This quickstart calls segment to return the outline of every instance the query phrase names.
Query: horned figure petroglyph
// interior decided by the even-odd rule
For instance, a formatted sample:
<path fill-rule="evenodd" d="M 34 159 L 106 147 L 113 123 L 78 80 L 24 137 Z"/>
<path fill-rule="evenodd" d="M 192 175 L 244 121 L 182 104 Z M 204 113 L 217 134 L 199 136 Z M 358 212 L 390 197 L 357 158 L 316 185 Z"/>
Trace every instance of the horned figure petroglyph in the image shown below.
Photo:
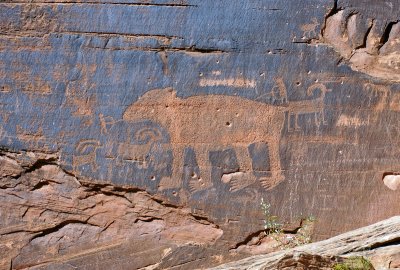
<path fill-rule="evenodd" d="M 131 162 L 135 164 L 137 168 L 142 169 L 147 169 L 150 163 L 153 165 L 155 170 L 156 170 L 165 166 L 164 164 L 159 164 L 156 160 L 155 153 L 161 152 L 166 150 L 166 146 L 163 142 L 163 136 L 161 132 L 158 128 L 154 127 L 145 127 L 138 130 L 133 134 L 129 134 L 129 136 L 132 136 L 134 143 L 129 142 L 131 138 L 128 138 L 129 141 L 124 143 L 119 143 L 117 151 L 120 158 L 125 162 Z"/>
<path fill-rule="evenodd" d="M 301 25 L 301 27 L 300 27 L 303 32 L 304 37 L 309 37 L 316 34 L 316 29 L 319 24 L 317 19 L 316 18 L 312 18 L 312 23 Z"/>
<path fill-rule="evenodd" d="M 73 166 L 74 170 L 77 170 L 79 166 L 85 165 L 89 165 L 90 166 L 92 170 L 97 170 L 96 155 L 96 153 L 97 149 L 100 145 L 99 141 L 91 139 L 87 139 L 89 140 L 84 140 L 77 143 L 77 145 L 75 149 L 75 153 L 73 156 Z"/>
<path fill-rule="evenodd" d="M 290 126 L 291 126 L 291 120 L 294 115 L 294 130 L 296 131 L 301 129 L 298 123 L 298 116 L 302 114 L 314 114 L 315 125 L 319 127 L 321 122 L 324 126 L 326 123 L 324 113 L 324 101 L 326 93 L 331 91 L 331 89 L 327 89 L 325 85 L 321 83 L 317 83 L 312 85 L 306 90 L 307 96 L 312 96 L 316 90 L 320 90 L 320 96 L 317 98 L 309 100 L 293 101 L 289 102 L 288 111 L 288 131 L 293 131 Z"/>
<path fill-rule="evenodd" d="M 179 187 L 179 183 L 182 177 L 184 162 L 184 148 L 189 147 L 194 149 L 200 171 L 200 176 L 191 177 L 189 184 L 191 191 L 196 191 L 211 187 L 211 164 L 209 160 L 209 151 L 233 147 L 237 155 L 241 174 L 231 178 L 232 184 L 236 189 L 240 189 L 257 181 L 256 177 L 251 173 L 252 168 L 250 155 L 247 148 L 251 143 L 258 142 L 268 143 L 269 149 L 271 174 L 267 177 L 260 178 L 261 185 L 267 189 L 275 186 L 284 179 L 281 170 L 279 151 L 280 134 L 284 124 L 284 107 L 278 107 L 234 96 L 216 95 L 196 96 L 183 99 L 176 96 L 176 92 L 172 88 L 150 90 L 124 112 L 123 119 L 127 121 L 137 121 L 148 119 L 155 122 L 168 129 L 173 153 L 173 169 L 172 176 L 162 179 L 160 183 L 160 189 L 174 188 Z"/>

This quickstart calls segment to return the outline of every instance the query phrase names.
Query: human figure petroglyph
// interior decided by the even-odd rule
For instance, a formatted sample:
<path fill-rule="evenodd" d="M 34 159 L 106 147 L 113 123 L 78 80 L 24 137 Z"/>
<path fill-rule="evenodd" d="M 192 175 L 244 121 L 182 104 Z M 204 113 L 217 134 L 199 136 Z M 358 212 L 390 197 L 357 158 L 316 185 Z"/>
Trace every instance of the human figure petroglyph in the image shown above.
<path fill-rule="evenodd" d="M 285 107 L 275 106 L 234 96 L 218 95 L 196 96 L 183 99 L 176 96 L 176 92 L 171 88 L 157 89 L 149 91 L 136 102 L 127 108 L 123 116 L 125 121 L 137 121 L 148 119 L 155 122 L 168 129 L 171 137 L 171 146 L 173 153 L 173 171 L 171 177 L 163 179 L 160 183 L 160 189 L 174 188 L 179 187 L 182 176 L 184 149 L 189 146 L 194 149 L 200 171 L 200 175 L 191 178 L 189 185 L 193 191 L 211 187 L 211 165 L 209 159 L 209 151 L 233 147 L 238 157 L 240 171 L 247 172 L 252 171 L 251 159 L 247 149 L 250 144 L 256 142 L 263 142 L 268 143 L 271 166 L 271 176 L 260 178 L 261 185 L 267 188 L 272 188 L 284 179 L 281 170 L 279 151 L 280 134 L 284 124 Z M 246 186 L 258 180 L 254 176 L 248 178 L 246 173 Z"/>
<path fill-rule="evenodd" d="M 104 116 L 104 115 L 100 113 L 99 115 L 100 125 L 100 130 L 101 134 L 108 134 L 109 127 L 112 126 L 115 122 L 113 118 L 114 117 L 108 116 Z"/>

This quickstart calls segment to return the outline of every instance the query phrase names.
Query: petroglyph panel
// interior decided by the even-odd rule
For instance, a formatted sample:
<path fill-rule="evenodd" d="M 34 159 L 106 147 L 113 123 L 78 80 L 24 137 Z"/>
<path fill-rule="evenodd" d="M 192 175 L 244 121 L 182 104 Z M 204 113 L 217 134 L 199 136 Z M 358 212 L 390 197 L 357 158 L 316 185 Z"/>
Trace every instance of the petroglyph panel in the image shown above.
<path fill-rule="evenodd" d="M 295 222 L 301 214 L 315 216 L 318 221 L 314 238 L 324 238 L 398 214 L 400 208 L 398 178 L 400 170 L 400 86 L 398 82 L 398 4 L 394 1 L 333 1 L 317 0 L 295 1 L 211 1 L 207 0 L 167 1 L 77 1 L 21 1 L 0 2 L 0 148 L 15 152 L 38 151 L 56 155 L 62 169 L 84 181 L 117 185 L 142 190 L 164 200 L 166 204 L 189 209 L 191 213 L 214 223 L 225 233 L 213 248 L 227 251 L 263 227 L 263 217 L 259 204 L 262 197 L 273 206 L 273 212 L 285 222 Z"/>
<path fill-rule="evenodd" d="M 171 179 L 162 184 L 164 188 L 179 188 L 182 173 L 184 147 L 193 147 L 197 157 L 197 162 L 200 169 L 200 178 L 192 180 L 202 182 L 195 190 L 210 188 L 212 184 L 211 177 L 211 166 L 209 158 L 209 151 L 231 146 L 235 149 L 239 165 L 238 170 L 244 172 L 252 171 L 251 160 L 247 149 L 253 142 L 266 142 L 270 145 L 269 158 L 271 162 L 271 176 L 260 179 L 261 184 L 267 189 L 272 188 L 284 179 L 281 171 L 279 151 L 280 136 L 284 122 L 284 111 L 282 107 L 268 105 L 233 96 L 211 95 L 182 99 L 176 96 L 176 92 L 171 88 L 150 90 L 124 112 L 123 119 L 132 122 L 147 119 L 160 124 L 168 130 L 171 137 L 174 161 Z"/>

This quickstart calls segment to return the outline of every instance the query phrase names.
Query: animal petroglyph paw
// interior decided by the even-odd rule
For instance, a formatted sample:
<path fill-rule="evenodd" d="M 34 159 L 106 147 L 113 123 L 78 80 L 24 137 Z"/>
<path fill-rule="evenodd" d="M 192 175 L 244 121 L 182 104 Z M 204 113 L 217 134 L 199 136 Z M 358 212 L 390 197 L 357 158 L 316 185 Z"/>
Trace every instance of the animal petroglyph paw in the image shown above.
<path fill-rule="evenodd" d="M 189 189 L 190 193 L 193 193 L 198 191 L 203 190 L 209 187 L 211 185 L 207 185 L 205 181 L 201 178 L 196 177 L 194 178 L 192 177 L 189 181 Z"/>
<path fill-rule="evenodd" d="M 256 182 L 256 177 L 250 172 L 233 172 L 235 173 L 225 174 L 220 178 L 222 182 L 230 185 L 230 191 L 234 192 L 242 189 Z"/>
<path fill-rule="evenodd" d="M 283 176 L 274 176 L 272 177 L 260 177 L 259 180 L 261 184 L 262 187 L 266 190 L 270 190 L 276 186 L 285 179 L 284 178 Z"/>
<path fill-rule="evenodd" d="M 165 190 L 173 188 L 176 188 L 176 183 L 178 180 L 171 177 L 165 177 L 165 176 L 161 178 L 159 185 L 159 190 Z"/>

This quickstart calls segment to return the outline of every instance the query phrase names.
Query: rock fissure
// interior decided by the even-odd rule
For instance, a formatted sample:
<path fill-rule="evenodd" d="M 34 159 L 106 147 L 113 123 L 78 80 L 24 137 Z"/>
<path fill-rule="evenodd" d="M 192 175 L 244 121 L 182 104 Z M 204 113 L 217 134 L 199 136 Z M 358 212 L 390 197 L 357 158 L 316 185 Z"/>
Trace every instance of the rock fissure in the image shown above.
<path fill-rule="evenodd" d="M 50 5 L 54 4 L 59 5 L 77 5 L 75 4 L 82 5 L 113 5 L 132 6 L 165 7 L 175 7 L 179 8 L 192 7 L 199 7 L 196 5 L 185 4 L 173 3 L 156 3 L 134 2 L 127 2 L 107 1 L 101 2 L 103 1 L 87 1 L 83 2 L 77 1 L 46 1 L 44 2 L 36 1 L 32 3 L 31 1 L 10 1 L 4 0 L 0 3 L 7 4 L 26 4 L 28 3 L 32 5 L 32 4 L 39 5 Z"/>
<path fill-rule="evenodd" d="M 394 21 L 387 21 L 385 18 L 371 17 L 371 15 L 366 16 L 363 11 L 348 7 L 338 7 L 336 0 L 334 6 L 325 17 L 324 24 L 321 29 L 320 38 L 321 43 L 332 47 L 349 65 L 353 69 L 367 74 L 376 78 L 394 82 L 400 81 L 400 77 L 397 72 L 400 64 L 397 41 L 399 29 L 398 20 Z"/>
<path fill-rule="evenodd" d="M 390 35 L 392 31 L 393 26 L 397 24 L 400 21 L 396 21 L 394 22 L 389 22 L 386 26 L 381 38 L 380 41 L 379 45 L 377 46 L 378 50 L 378 51 L 388 42 Z"/>

